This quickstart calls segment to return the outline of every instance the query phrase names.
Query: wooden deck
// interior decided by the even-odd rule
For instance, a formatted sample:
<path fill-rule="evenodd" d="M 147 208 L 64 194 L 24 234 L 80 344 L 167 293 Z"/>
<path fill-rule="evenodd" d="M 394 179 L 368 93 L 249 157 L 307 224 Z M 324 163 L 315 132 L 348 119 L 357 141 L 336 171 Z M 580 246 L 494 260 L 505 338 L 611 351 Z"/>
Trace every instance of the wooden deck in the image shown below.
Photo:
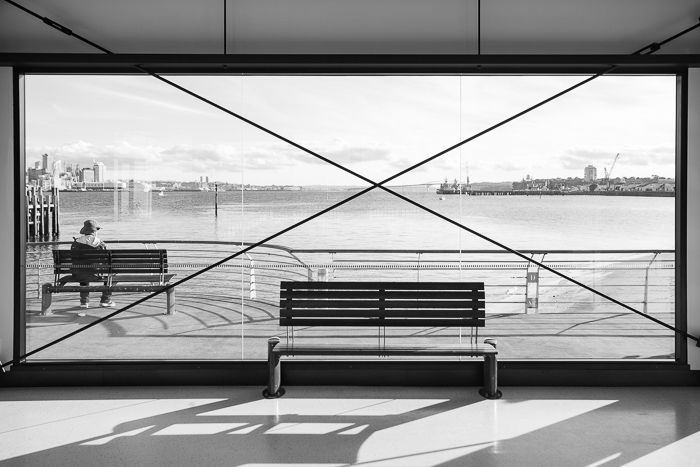
<path fill-rule="evenodd" d="M 74 359 L 186 359 L 262 360 L 266 358 L 267 339 L 273 335 L 285 336 L 285 329 L 278 326 L 278 309 L 274 299 L 240 301 L 240 296 L 222 294 L 214 296 L 203 291 L 184 289 L 177 293 L 178 312 L 171 316 L 165 316 L 165 297 L 157 297 L 35 355 L 31 360 Z M 480 337 L 494 337 L 498 339 L 499 359 L 673 359 L 674 339 L 670 331 L 636 314 L 612 307 L 579 305 L 562 312 L 544 312 L 529 315 L 513 312 L 487 313 L 487 325 Z M 54 314 L 41 316 L 39 298 L 27 298 L 27 347 L 28 351 L 66 334 L 116 310 L 98 308 L 99 296 L 92 297 L 94 309 L 80 310 L 77 294 L 65 293 L 54 296 Z M 337 329 L 310 328 L 295 330 L 296 339 L 334 341 L 361 339 L 375 346 L 378 341 L 376 329 Z M 458 330 L 435 328 L 405 328 L 388 331 L 387 338 L 405 343 L 446 342 L 456 343 L 460 338 Z M 112 296 L 118 306 L 123 306 L 144 295 L 123 293 Z M 652 315 L 672 325 L 674 314 L 667 312 Z M 77 316 L 80 311 L 87 311 L 85 318 Z"/>

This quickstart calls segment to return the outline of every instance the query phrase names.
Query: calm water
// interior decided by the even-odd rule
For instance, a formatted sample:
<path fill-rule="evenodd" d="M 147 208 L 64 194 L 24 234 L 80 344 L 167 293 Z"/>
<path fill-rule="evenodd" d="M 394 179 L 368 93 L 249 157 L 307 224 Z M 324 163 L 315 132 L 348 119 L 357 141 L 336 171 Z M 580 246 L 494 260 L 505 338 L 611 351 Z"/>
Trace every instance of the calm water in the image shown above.
<path fill-rule="evenodd" d="M 70 240 L 78 231 L 84 219 L 96 219 L 102 226 L 101 237 L 107 242 L 119 239 L 170 240 L 208 240 L 256 242 L 356 193 L 352 191 L 338 192 L 307 191 L 265 192 L 247 191 L 219 193 L 219 216 L 214 216 L 214 192 L 149 193 L 73 192 L 60 194 L 62 240 Z M 443 200 L 433 192 L 404 193 L 416 201 L 516 249 L 674 249 L 674 198 L 578 196 L 485 197 L 447 196 Z M 491 244 L 384 192 L 370 192 L 269 242 L 295 248 L 310 248 L 495 249 Z"/>

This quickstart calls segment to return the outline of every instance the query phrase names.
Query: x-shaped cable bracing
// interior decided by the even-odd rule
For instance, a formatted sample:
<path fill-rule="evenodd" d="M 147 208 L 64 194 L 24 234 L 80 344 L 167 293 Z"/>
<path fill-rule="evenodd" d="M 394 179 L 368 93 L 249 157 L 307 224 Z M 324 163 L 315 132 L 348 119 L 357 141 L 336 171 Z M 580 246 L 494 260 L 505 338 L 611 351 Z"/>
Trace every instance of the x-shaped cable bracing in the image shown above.
<path fill-rule="evenodd" d="M 125 306 L 84 326 L 2 365 L 4 367 L 24 360 L 24 359 L 107 320 L 177 286 L 189 281 L 208 271 L 252 250 L 375 189 L 379 188 L 392 195 L 455 226 L 495 245 L 537 266 L 609 301 L 671 330 L 700 344 L 700 338 L 693 336 L 658 319 L 645 314 L 626 304 L 530 257 L 411 199 L 385 186 L 389 182 L 448 153 L 580 87 L 597 78 L 615 70 L 618 66 L 613 65 L 477 133 L 381 181 L 376 182 L 277 133 L 168 79 L 139 65 L 133 67 L 187 94 L 304 152 L 372 185 L 318 212 L 191 274 Z M 11 0 L 4 1 L 38 18 L 47 24 L 64 33 L 72 36 L 108 54 L 115 54 L 48 18 L 43 17 Z M 646 55 L 654 53 L 663 45 L 699 27 L 700 23 L 696 24 L 658 43 L 653 43 L 636 51 L 631 55 Z"/>

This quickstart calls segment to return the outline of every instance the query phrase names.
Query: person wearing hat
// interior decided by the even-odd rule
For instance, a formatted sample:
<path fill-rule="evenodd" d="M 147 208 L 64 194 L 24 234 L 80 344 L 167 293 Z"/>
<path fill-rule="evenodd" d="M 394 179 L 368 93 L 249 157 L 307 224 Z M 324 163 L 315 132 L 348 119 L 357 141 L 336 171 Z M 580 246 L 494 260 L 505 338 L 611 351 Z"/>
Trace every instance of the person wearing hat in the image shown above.
<path fill-rule="evenodd" d="M 101 228 L 95 220 L 86 220 L 80 231 L 81 237 L 74 237 L 74 241 L 71 246 L 71 251 L 92 250 L 107 250 L 106 244 L 98 238 L 97 232 Z M 88 286 L 91 282 L 95 282 L 103 280 L 98 274 L 96 269 L 82 267 L 75 269 L 72 273 L 73 279 L 79 282 L 81 286 Z M 101 296 L 100 307 L 113 307 L 116 305 L 111 301 L 111 291 L 104 291 Z M 80 308 L 89 308 L 89 291 L 80 291 Z M 85 316 L 85 312 L 81 312 L 78 316 Z"/>

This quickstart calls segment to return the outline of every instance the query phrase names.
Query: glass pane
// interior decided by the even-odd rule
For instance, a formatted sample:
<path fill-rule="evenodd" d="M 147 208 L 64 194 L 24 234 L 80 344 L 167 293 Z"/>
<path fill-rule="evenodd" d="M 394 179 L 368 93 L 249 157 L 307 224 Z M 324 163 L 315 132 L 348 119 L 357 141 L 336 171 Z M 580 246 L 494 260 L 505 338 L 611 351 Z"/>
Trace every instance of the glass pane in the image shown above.
<path fill-rule="evenodd" d="M 268 337 L 291 333 L 279 323 L 280 281 L 474 281 L 486 283 L 486 325 L 478 335 L 498 338 L 500 359 L 673 359 L 673 333 L 589 290 L 581 284 L 673 325 L 675 306 L 675 82 L 674 76 L 606 76 L 464 145 L 454 145 L 582 79 L 576 76 L 182 76 L 170 78 L 292 141 L 297 147 L 145 76 L 27 76 L 27 223 L 31 237 L 27 245 L 27 342 L 29 351 L 127 305 L 131 308 L 35 356 L 40 359 L 264 359 Z M 80 281 L 69 253 L 76 237 L 82 242 L 87 219 L 100 225 L 97 235 L 120 260 L 107 258 L 96 278 Z M 474 331 L 468 328 L 411 327 L 387 330 L 388 344 L 464 342 Z M 377 341 L 377 329 L 319 329 L 295 329 L 295 338 L 317 342 Z M 142 300 L 167 285 L 186 279 L 169 293 Z M 91 289 L 88 307 L 82 309 L 80 293 Z M 388 189 L 363 190 L 384 179 Z M 115 274 L 110 268 L 120 261 L 127 264 Z M 116 303 L 114 307 L 100 307 L 102 299 Z"/>

